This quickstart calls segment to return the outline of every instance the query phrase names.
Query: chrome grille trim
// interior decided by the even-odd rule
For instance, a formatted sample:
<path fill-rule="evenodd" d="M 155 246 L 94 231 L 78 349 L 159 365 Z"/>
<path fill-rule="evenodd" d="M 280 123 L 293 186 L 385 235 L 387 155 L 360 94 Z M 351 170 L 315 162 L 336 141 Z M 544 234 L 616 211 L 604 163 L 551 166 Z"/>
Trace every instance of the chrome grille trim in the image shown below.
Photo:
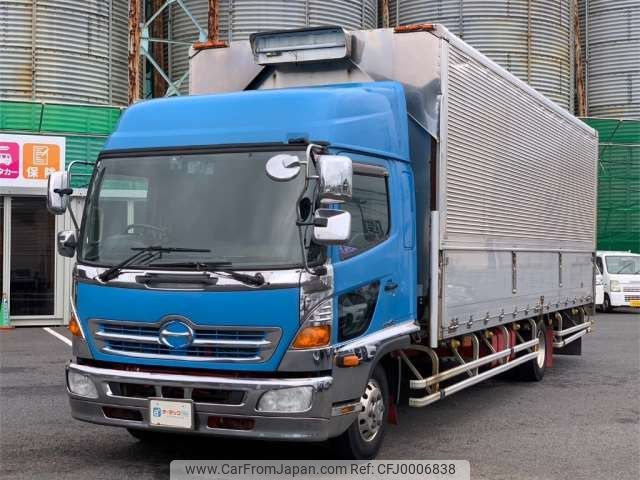
<path fill-rule="evenodd" d="M 88 323 L 92 337 L 99 351 L 106 354 L 140 358 L 200 362 L 226 362 L 259 363 L 268 361 L 274 353 L 282 334 L 281 328 L 276 327 L 214 326 L 196 325 L 186 319 L 182 319 L 194 329 L 194 339 L 192 344 L 183 349 L 171 349 L 162 343 L 159 336 L 160 330 L 166 319 L 164 318 L 157 322 L 149 323 L 100 319 L 90 319 Z"/>
<path fill-rule="evenodd" d="M 256 348 L 264 348 L 269 346 L 271 342 L 267 340 L 252 341 L 246 340 L 217 340 L 195 339 L 192 345 L 201 346 L 221 347 Z M 136 341 L 142 343 L 156 344 L 161 345 L 157 336 L 136 335 L 131 335 L 111 333 L 106 333 L 99 331 L 97 331 L 94 337 L 107 340 L 130 341 Z"/>
<path fill-rule="evenodd" d="M 179 356 L 175 355 L 153 354 L 149 353 L 131 352 L 115 349 L 108 347 L 104 347 L 100 350 L 108 354 L 139 358 L 156 359 L 162 359 L 187 361 L 198 362 L 212 361 L 219 362 L 237 362 L 241 361 L 246 362 L 258 362 L 263 361 L 260 356 L 246 357 L 239 359 L 235 357 L 209 357 L 181 355 Z"/>

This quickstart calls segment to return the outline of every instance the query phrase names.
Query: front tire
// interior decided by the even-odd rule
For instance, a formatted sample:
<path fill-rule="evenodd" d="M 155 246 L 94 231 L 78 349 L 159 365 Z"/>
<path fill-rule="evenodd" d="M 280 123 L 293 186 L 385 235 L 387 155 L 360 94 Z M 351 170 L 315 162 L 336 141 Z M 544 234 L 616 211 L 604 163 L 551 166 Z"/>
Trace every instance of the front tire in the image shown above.
<path fill-rule="evenodd" d="M 371 459 L 375 457 L 381 447 L 388 425 L 389 386 L 384 369 L 378 364 L 374 369 L 369 379 L 361 400 L 363 409 L 348 429 L 341 435 L 333 440 L 334 446 L 339 458 L 360 460 Z"/>
<path fill-rule="evenodd" d="M 607 313 L 611 313 L 614 309 L 612 305 L 609 297 L 608 294 L 605 294 L 602 306 L 602 310 Z"/>

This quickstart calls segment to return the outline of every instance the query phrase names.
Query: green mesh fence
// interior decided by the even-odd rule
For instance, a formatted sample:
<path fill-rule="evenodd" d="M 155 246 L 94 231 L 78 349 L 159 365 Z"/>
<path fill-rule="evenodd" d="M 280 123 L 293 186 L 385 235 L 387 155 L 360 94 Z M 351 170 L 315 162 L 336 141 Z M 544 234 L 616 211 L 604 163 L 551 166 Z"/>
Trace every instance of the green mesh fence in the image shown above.
<path fill-rule="evenodd" d="M 599 132 L 598 201 L 598 216 L 597 245 L 599 250 L 619 250 L 640 253 L 640 120 L 624 120 L 589 118 L 583 120 Z"/>
<path fill-rule="evenodd" d="M 66 165 L 74 161 L 84 161 L 94 163 L 108 136 L 114 130 L 122 110 L 116 107 L 51 104 L 47 104 L 36 102 L 18 102 L 0 101 L 0 132 L 59 135 L 66 137 Z M 86 188 L 91 174 L 91 167 L 77 165 L 73 167 L 72 183 L 74 188 Z"/>

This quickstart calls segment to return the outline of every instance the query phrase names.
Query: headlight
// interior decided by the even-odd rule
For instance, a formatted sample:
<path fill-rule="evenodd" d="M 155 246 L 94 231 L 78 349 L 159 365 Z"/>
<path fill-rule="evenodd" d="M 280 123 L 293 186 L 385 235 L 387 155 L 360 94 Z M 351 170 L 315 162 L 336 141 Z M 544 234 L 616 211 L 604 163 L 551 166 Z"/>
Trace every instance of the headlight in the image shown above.
<path fill-rule="evenodd" d="M 304 386 L 267 391 L 263 394 L 258 403 L 257 410 L 264 412 L 281 412 L 285 413 L 302 412 L 306 411 L 311 407 L 313 392 L 313 388 L 309 386 Z"/>
<path fill-rule="evenodd" d="M 98 392 L 96 387 L 92 380 L 87 375 L 71 370 L 69 370 L 67 375 L 69 390 L 76 395 L 91 398 L 98 398 Z"/>
<path fill-rule="evenodd" d="M 611 292 L 619 292 L 621 291 L 620 284 L 618 280 L 611 280 L 610 283 L 610 288 Z"/>

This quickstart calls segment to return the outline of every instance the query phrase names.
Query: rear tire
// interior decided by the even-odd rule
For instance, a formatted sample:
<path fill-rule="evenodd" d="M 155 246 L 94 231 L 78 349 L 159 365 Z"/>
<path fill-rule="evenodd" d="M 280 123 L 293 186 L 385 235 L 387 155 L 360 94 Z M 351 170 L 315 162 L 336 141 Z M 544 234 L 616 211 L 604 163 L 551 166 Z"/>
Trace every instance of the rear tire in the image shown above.
<path fill-rule="evenodd" d="M 517 367 L 512 370 L 513 374 L 512 378 L 519 381 L 540 381 L 543 379 L 546 368 L 546 354 L 548 346 L 547 343 L 547 334 L 546 327 L 543 322 L 537 327 L 537 334 L 539 342 L 538 349 L 538 356 L 527 362 Z M 525 340 L 531 340 L 531 335 L 525 338 Z"/>
<path fill-rule="evenodd" d="M 368 382 L 361 400 L 364 407 L 350 427 L 341 435 L 332 440 L 334 447 L 339 458 L 348 459 L 371 459 L 375 457 L 381 447 L 388 425 L 389 386 L 384 369 L 378 364 L 373 371 Z"/>

